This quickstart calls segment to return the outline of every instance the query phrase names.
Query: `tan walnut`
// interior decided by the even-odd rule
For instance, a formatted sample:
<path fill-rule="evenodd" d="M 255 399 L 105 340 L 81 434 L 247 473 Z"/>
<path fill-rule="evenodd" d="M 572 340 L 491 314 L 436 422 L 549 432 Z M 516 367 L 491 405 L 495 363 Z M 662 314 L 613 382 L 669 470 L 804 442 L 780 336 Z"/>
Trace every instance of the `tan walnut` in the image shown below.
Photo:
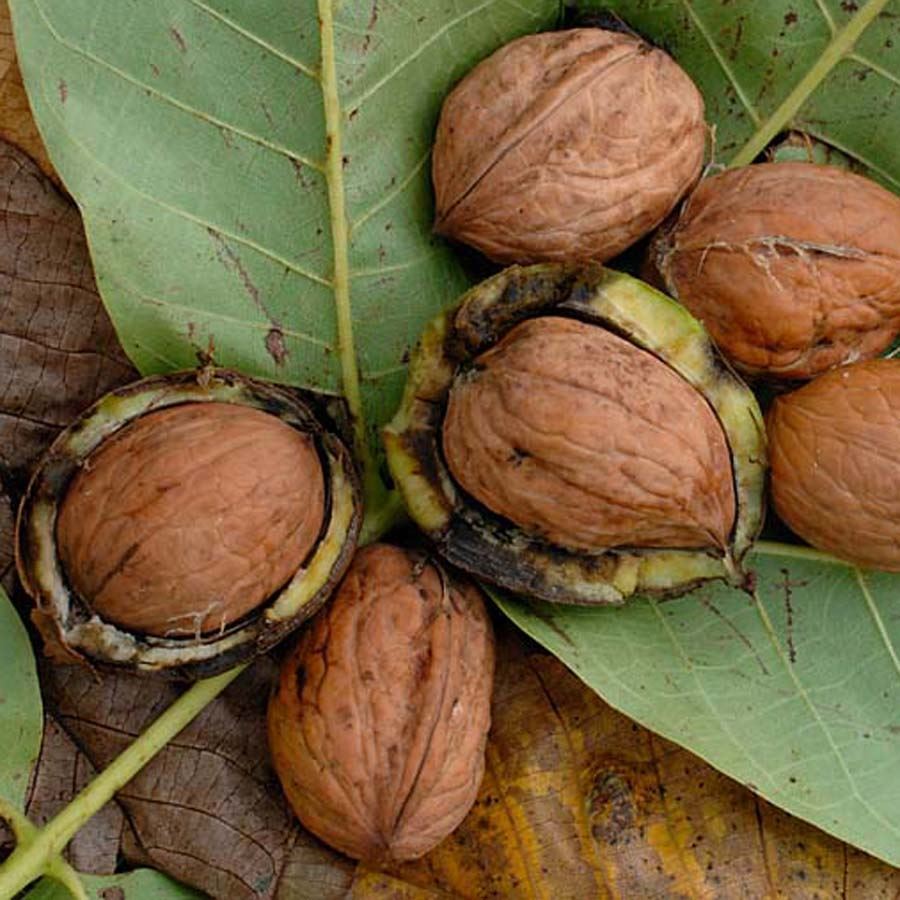
<path fill-rule="evenodd" d="M 776 511 L 797 534 L 815 547 L 862 566 L 900 572 L 900 376 L 900 360 L 878 359 L 833 370 L 798 390 L 777 398 L 767 417 L 770 448 L 772 497 Z"/>
<path fill-rule="evenodd" d="M 545 315 L 514 326 L 495 347 L 476 359 L 469 373 L 458 379 L 451 390 L 443 430 L 443 447 L 450 471 L 463 488 L 491 510 L 555 544 L 586 550 L 617 547 L 727 547 L 735 516 L 735 498 L 730 453 L 722 427 L 703 395 L 656 357 L 602 327 L 566 318 Z"/>
<path fill-rule="evenodd" d="M 603 261 L 613 257 L 658 225 L 700 175 L 706 135 L 703 99 L 691 80 L 668 55 L 633 36 L 590 27 L 526 36 L 513 41 L 476 66 L 449 95 L 442 109 L 434 146 L 432 169 L 436 200 L 436 232 L 472 245 L 498 262 Z"/>
<path fill-rule="evenodd" d="M 700 318 L 723 353 L 744 373 L 803 380 L 836 366 L 876 356 L 888 346 L 900 330 L 900 198 L 866 178 L 833 167 L 799 162 L 754 164 L 705 179 L 691 195 L 675 227 L 659 236 L 650 254 L 669 292 Z"/>
<path fill-rule="evenodd" d="M 284 664 L 268 713 L 269 742 L 274 765 L 291 805 L 306 828 L 349 856 L 374 862 L 410 859 L 423 855 L 458 826 L 474 802 L 483 773 L 494 665 L 493 634 L 480 592 L 473 585 L 454 579 L 436 562 L 422 554 L 385 545 L 372 545 L 358 552 L 331 604 L 314 620 Z"/>
<path fill-rule="evenodd" d="M 36 603 L 32 617 L 52 655 L 88 665 L 184 678 L 204 677 L 222 671 L 273 647 L 323 605 L 351 561 L 361 524 L 362 504 L 356 467 L 344 441 L 340 402 L 225 370 L 208 368 L 150 377 L 121 387 L 103 397 L 59 435 L 37 465 L 21 503 L 16 527 L 16 560 L 21 583 Z"/>
<path fill-rule="evenodd" d="M 324 516 L 324 479 L 313 439 L 261 410 L 224 403 L 193 403 L 174 406 L 139 418 L 98 448 L 75 477 L 61 505 L 57 529 L 60 554 L 70 581 L 100 617 L 128 630 L 158 635 L 198 634 L 223 629 L 257 607 L 299 568 L 318 539 Z"/>

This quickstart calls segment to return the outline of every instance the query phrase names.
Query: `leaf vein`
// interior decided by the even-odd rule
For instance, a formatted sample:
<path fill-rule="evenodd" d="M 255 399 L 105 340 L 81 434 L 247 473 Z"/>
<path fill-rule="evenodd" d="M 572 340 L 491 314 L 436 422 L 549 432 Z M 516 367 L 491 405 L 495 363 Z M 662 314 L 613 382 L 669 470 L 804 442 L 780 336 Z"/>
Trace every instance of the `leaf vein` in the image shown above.
<path fill-rule="evenodd" d="M 298 153 L 288 148 L 218 118 L 209 113 L 183 102 L 139 79 L 77 44 L 64 38 L 47 18 L 40 4 L 35 0 L 35 7 L 54 39 L 62 46 L 114 75 L 129 84 L 144 91 L 161 101 L 201 121 L 245 139 L 263 148 L 306 166 L 322 174 L 323 169 L 321 163 Z"/>
<path fill-rule="evenodd" d="M 253 43 L 290 65 L 313 80 L 319 82 L 321 78 L 316 70 L 297 59 L 285 53 L 253 33 L 245 29 L 236 22 L 217 10 L 198 0 L 188 0 L 192 5 L 201 10 Z"/>
<path fill-rule="evenodd" d="M 412 53 L 399 62 L 388 72 L 355 98 L 346 102 L 348 108 L 357 107 L 376 93 L 387 84 L 405 68 L 447 33 L 467 19 L 489 7 L 495 4 L 499 0 L 483 0 L 483 2 L 452 19 L 439 28 Z"/>

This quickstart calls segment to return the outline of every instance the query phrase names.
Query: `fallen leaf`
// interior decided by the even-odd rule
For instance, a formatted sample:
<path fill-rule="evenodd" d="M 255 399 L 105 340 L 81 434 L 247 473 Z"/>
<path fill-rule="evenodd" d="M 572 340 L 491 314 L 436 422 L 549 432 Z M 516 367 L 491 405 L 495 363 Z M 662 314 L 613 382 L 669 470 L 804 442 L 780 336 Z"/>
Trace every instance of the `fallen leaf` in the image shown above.
<path fill-rule="evenodd" d="M 76 208 L 61 195 L 30 159 L 14 147 L 0 142 L 0 358 L 4 363 L 0 379 L 0 466 L 5 472 L 0 482 L 9 485 L 14 478 L 20 483 L 25 471 L 59 431 L 101 394 L 137 376 L 122 352 L 96 290 L 82 225 Z"/>
<path fill-rule="evenodd" d="M 16 58 L 9 8 L 6 0 L 0 0 L 0 112 L 0 138 L 15 145 L 27 153 L 56 184 L 60 184 L 58 176 L 49 158 L 32 115 Z"/>
<path fill-rule="evenodd" d="M 499 623 L 500 651 L 486 774 L 476 805 L 459 829 L 422 860 L 376 871 L 355 864 L 323 846 L 293 823 L 271 773 L 264 744 L 266 699 L 276 666 L 271 659 L 261 659 L 118 795 L 139 844 L 124 848 L 129 863 L 154 866 L 216 897 L 299 899 L 356 897 L 566 898 L 797 897 L 897 898 L 900 887 L 900 872 L 786 815 L 686 751 L 658 737 L 614 711 L 561 664 L 504 623 Z M 147 681 L 126 676 L 98 683 L 83 670 L 57 668 L 46 672 L 58 718 L 97 765 L 104 765 L 178 694 L 173 686 L 147 703 Z"/>

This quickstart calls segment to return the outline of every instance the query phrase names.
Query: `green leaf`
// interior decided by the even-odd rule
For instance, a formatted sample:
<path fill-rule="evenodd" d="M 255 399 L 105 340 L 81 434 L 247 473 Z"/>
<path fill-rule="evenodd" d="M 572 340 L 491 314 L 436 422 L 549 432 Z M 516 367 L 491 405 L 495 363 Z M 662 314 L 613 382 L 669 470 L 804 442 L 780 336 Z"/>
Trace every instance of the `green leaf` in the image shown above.
<path fill-rule="evenodd" d="M 150 869 L 139 869 L 129 873 L 106 876 L 83 875 L 79 876 L 90 900 L 109 900 L 114 897 L 118 900 L 198 900 L 206 896 L 177 882 L 164 874 Z M 44 878 L 27 893 L 25 900 L 69 900 L 71 895 L 67 889 L 57 882 L 49 878 Z"/>
<path fill-rule="evenodd" d="M 837 148 L 863 165 L 872 176 L 894 190 L 900 190 L 900 59 L 900 0 L 764 0 L 752 3 L 717 0 L 583 0 L 578 4 L 580 11 L 610 10 L 647 38 L 665 47 L 697 82 L 707 102 L 707 119 L 716 126 L 716 159 L 733 165 L 750 163 L 779 133 L 792 129 L 803 131 Z"/>
<path fill-rule="evenodd" d="M 750 560 L 757 584 L 753 595 L 712 583 L 672 601 L 642 600 L 621 609 L 591 609 L 497 599 L 502 609 L 518 625 L 557 656 L 613 706 L 639 722 L 686 747 L 775 804 L 894 865 L 900 865 L 900 576 L 861 571 L 809 549 L 763 542 Z"/>
<path fill-rule="evenodd" d="M 31 771 L 39 755 L 43 729 L 43 710 L 32 646 L 25 628 L 11 602 L 0 587 L 0 706 L 0 730 L 2 749 L 0 756 L 0 799 L 23 811 Z"/>
<path fill-rule="evenodd" d="M 344 395 L 357 424 L 357 452 L 366 466 L 371 497 L 377 495 L 373 451 L 375 430 L 393 414 L 404 382 L 406 353 L 427 320 L 467 286 L 461 268 L 447 246 L 431 236 L 430 147 L 439 107 L 450 86 L 478 60 L 517 35 L 553 26 L 559 14 L 559 0 L 435 0 L 429 3 L 254 0 L 14 0 L 11 4 L 19 58 L 33 110 L 54 163 L 83 213 L 98 283 L 126 350 L 144 373 L 195 366 L 198 353 L 214 352 L 215 362 L 279 381 Z"/>

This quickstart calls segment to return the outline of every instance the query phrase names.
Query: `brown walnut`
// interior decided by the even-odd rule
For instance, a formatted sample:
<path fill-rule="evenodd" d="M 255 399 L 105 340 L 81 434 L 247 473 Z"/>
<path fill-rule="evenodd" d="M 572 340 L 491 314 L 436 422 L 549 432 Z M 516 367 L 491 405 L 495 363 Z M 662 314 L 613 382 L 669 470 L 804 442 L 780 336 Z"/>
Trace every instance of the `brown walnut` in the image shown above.
<path fill-rule="evenodd" d="M 900 198 L 866 178 L 833 167 L 797 162 L 754 164 L 705 179 L 691 195 L 675 227 L 659 237 L 651 253 L 668 290 L 702 321 L 722 352 L 744 373 L 803 380 L 836 366 L 876 356 L 888 346 L 900 330 Z"/>
<path fill-rule="evenodd" d="M 58 548 L 68 579 L 98 617 L 130 631 L 160 636 L 206 633 L 223 629 L 257 608 L 299 569 L 319 538 L 325 510 L 323 471 L 313 441 L 274 416 L 250 407 L 214 402 L 177 405 L 141 416 L 99 446 L 76 474 L 62 502 L 57 525 Z"/>
<path fill-rule="evenodd" d="M 591 28 L 529 35 L 507 44 L 471 71 L 446 99 L 440 117 L 433 154 L 433 178 L 436 196 L 436 232 L 472 245 L 498 262 L 599 261 L 610 259 L 657 226 L 700 175 L 706 135 L 703 99 L 691 80 L 668 55 L 630 35 Z"/>
<path fill-rule="evenodd" d="M 358 552 L 331 604 L 314 620 L 284 664 L 268 713 L 269 742 L 274 765 L 290 802 L 304 826 L 331 845 L 354 858 L 375 861 L 412 859 L 423 855 L 456 828 L 473 804 L 483 772 L 494 664 L 493 634 L 480 592 L 470 584 L 452 579 L 437 563 L 423 555 L 385 545 L 372 545 Z"/>
<path fill-rule="evenodd" d="M 767 419 L 770 448 L 772 498 L 777 512 L 790 527 L 811 545 L 862 566 L 900 572 L 900 364 L 900 360 L 878 359 L 840 368 L 825 374 L 800 389 L 776 399 Z"/>
<path fill-rule="evenodd" d="M 548 315 L 514 326 L 497 345 L 476 359 L 471 371 L 458 377 L 451 390 L 443 430 L 444 452 L 451 475 L 471 495 L 494 512 L 554 544 L 590 551 L 614 547 L 727 547 L 736 515 L 731 456 L 723 429 L 704 396 L 655 356 L 599 326 Z"/>

